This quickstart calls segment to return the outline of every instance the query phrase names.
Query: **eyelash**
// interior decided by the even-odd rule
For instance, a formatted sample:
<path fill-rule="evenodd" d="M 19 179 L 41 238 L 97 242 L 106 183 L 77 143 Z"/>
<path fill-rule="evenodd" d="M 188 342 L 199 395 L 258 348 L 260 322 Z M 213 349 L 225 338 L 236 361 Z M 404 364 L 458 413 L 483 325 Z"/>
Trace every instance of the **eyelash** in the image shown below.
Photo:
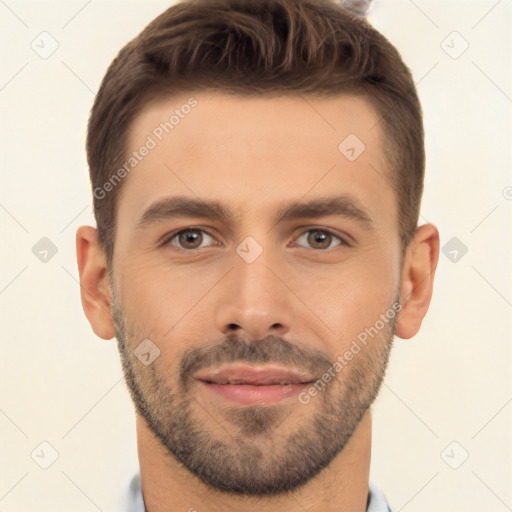
<path fill-rule="evenodd" d="M 183 232 L 192 231 L 196 231 L 204 233 L 213 238 L 215 238 L 208 231 L 201 228 L 190 227 L 173 232 L 163 238 L 161 246 L 172 245 L 181 252 L 196 252 L 206 248 L 186 249 L 176 246 L 170 242 Z M 351 245 L 346 240 L 346 239 L 338 235 L 334 232 L 328 229 L 320 228 L 310 228 L 299 235 L 296 239 L 297 240 L 308 233 L 315 231 L 325 233 L 339 240 L 341 242 L 333 247 L 325 249 L 311 249 L 320 252 L 330 252 L 339 246 L 345 246 L 350 247 Z M 302 246 L 298 247 L 307 248 Z"/>

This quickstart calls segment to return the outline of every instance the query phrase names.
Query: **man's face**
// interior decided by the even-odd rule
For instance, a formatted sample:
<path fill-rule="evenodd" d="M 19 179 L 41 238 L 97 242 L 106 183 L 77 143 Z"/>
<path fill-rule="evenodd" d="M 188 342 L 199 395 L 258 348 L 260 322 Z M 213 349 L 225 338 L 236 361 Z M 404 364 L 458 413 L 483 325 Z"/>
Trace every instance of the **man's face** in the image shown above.
<path fill-rule="evenodd" d="M 251 98 L 202 92 L 193 95 L 197 102 L 166 135 L 161 126 L 190 96 L 178 96 L 150 104 L 131 126 L 128 156 L 152 139 L 156 144 L 128 175 L 118 199 L 118 222 L 113 263 L 113 312 L 124 370 L 136 407 L 159 440 L 183 464 L 205 482 L 226 491 L 249 494 L 275 494 L 307 482 L 331 462 L 341 450 L 378 393 L 392 344 L 401 268 L 401 254 L 396 196 L 384 176 L 388 173 L 377 115 L 364 99 L 347 95 L 326 99 L 307 97 Z M 200 208 L 173 208 L 172 197 L 199 203 Z M 206 201 L 220 204 L 229 216 L 213 215 Z M 328 207 L 321 211 L 298 206 L 319 200 Z"/>

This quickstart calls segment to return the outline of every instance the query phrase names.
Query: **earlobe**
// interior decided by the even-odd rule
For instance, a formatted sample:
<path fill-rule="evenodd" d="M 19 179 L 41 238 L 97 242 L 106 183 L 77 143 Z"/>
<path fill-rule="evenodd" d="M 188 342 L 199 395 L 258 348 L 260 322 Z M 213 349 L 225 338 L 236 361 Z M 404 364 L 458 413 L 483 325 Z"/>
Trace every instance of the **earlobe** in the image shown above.
<path fill-rule="evenodd" d="M 105 254 L 99 243 L 96 229 L 90 226 L 79 226 L 76 235 L 76 244 L 77 260 L 80 283 L 80 290 L 82 306 L 85 314 L 90 323 L 92 328 L 96 335 L 103 339 L 112 339 L 115 335 L 115 328 L 111 313 L 111 292 Z"/>
<path fill-rule="evenodd" d="M 396 326 L 396 335 L 401 338 L 408 339 L 416 335 L 427 312 L 432 297 L 434 276 L 439 256 L 439 234 L 437 228 L 431 224 L 427 224 L 418 228 L 413 239 L 407 249 L 401 277 L 400 298 L 402 308 L 399 314 Z"/>

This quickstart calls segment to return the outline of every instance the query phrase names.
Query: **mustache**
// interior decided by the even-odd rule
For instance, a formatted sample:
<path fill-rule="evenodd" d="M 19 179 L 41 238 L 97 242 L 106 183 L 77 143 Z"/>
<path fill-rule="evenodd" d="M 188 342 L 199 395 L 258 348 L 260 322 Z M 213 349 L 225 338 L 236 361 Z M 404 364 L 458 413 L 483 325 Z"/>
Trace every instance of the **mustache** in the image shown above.
<path fill-rule="evenodd" d="M 179 366 L 179 381 L 184 388 L 188 388 L 193 378 L 194 373 L 202 369 L 229 363 L 242 362 L 250 364 L 257 364 L 280 363 L 286 366 L 295 366 L 312 374 L 315 378 L 323 374 L 333 363 L 328 356 L 319 350 L 306 348 L 286 341 L 274 335 L 270 335 L 262 339 L 254 341 L 243 339 L 235 335 L 228 335 L 224 340 L 215 345 L 196 348 L 188 351 L 183 356 Z"/>

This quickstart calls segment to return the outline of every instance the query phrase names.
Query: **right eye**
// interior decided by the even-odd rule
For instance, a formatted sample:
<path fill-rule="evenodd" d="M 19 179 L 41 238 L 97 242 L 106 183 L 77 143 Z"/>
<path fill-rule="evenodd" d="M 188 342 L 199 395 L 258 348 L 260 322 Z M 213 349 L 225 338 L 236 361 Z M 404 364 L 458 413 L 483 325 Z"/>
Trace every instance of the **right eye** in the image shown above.
<path fill-rule="evenodd" d="M 213 237 L 204 230 L 196 228 L 187 228 L 170 234 L 162 243 L 162 245 L 172 245 L 184 251 L 191 251 L 203 248 L 202 243 L 206 241 L 213 240 Z"/>

